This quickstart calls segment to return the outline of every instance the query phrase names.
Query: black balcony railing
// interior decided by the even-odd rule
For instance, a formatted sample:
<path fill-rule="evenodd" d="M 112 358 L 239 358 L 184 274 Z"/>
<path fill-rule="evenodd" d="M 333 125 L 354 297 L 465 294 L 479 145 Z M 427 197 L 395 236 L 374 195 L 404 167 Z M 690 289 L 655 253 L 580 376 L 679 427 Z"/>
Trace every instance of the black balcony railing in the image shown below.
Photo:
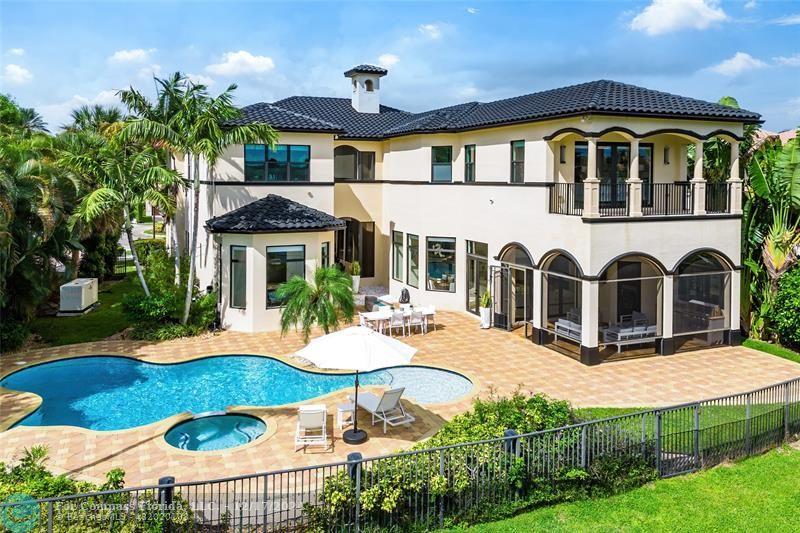
<path fill-rule="evenodd" d="M 705 208 L 707 213 L 729 213 L 729 203 L 728 184 L 723 182 L 724 183 L 706 183 L 706 197 Z"/>
<path fill-rule="evenodd" d="M 625 183 L 599 183 L 599 212 L 600 216 L 628 216 L 628 185 Z"/>
<path fill-rule="evenodd" d="M 582 216 L 584 203 L 583 199 L 584 195 L 584 187 L 582 183 L 556 183 L 551 186 L 550 191 L 549 212 L 557 214 Z"/>
<path fill-rule="evenodd" d="M 643 183 L 642 188 L 642 212 L 644 216 L 660 216 L 683 215 L 691 215 L 693 211 L 693 191 L 691 183 L 687 182 L 678 182 L 674 183 Z"/>

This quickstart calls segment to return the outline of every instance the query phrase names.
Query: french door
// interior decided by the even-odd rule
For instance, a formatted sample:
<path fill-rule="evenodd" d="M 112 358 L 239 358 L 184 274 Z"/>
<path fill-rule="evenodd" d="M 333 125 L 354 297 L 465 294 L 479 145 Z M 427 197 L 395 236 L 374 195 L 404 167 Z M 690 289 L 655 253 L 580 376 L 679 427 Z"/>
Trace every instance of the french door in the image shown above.
<path fill-rule="evenodd" d="M 467 257 L 467 296 L 466 307 L 467 311 L 475 314 L 479 314 L 480 301 L 483 294 L 487 289 L 489 268 L 487 259 L 480 257 L 469 255 Z"/>

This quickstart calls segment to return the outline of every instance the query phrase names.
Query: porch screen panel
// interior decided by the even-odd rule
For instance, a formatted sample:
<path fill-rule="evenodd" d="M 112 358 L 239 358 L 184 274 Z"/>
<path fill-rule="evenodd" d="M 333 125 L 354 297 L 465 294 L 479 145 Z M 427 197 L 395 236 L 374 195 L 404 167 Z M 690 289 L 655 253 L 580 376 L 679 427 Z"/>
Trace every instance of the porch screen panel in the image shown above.
<path fill-rule="evenodd" d="M 675 335 L 689 333 L 722 331 L 730 329 L 730 273 L 726 272 L 683 274 L 676 276 L 674 280 L 673 319 L 673 330 Z"/>
<path fill-rule="evenodd" d="M 244 246 L 231 246 L 230 253 L 230 295 L 231 299 L 230 306 L 233 308 L 246 308 L 246 247 Z"/>

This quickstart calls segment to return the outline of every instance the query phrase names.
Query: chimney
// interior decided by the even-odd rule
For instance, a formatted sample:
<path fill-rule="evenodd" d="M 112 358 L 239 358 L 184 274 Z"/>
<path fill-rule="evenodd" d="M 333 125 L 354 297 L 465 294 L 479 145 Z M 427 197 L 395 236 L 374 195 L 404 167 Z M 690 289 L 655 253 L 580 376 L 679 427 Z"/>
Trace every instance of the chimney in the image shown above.
<path fill-rule="evenodd" d="M 380 78 L 388 74 L 387 70 L 377 66 L 362 64 L 351 69 L 345 72 L 344 76 L 351 79 L 352 87 L 352 91 L 351 102 L 354 109 L 361 113 L 379 113 L 380 109 L 380 99 L 379 95 L 380 85 Z"/>

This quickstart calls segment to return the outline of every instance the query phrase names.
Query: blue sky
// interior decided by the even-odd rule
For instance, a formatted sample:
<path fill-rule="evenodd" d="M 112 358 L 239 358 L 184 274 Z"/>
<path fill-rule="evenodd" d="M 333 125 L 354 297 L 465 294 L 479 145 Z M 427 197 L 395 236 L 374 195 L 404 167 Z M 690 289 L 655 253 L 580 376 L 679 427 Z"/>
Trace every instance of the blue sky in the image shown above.
<path fill-rule="evenodd" d="M 152 76 L 181 70 L 218 92 L 234 81 L 238 84 L 237 105 L 273 100 L 292 95 L 349 96 L 349 88 L 342 71 L 359 63 L 383 64 L 390 72 L 381 85 L 381 103 L 415 111 L 473 100 L 487 101 L 590 80 L 606 78 L 713 101 L 724 95 L 734 95 L 743 107 L 762 113 L 767 130 L 795 128 L 800 120 L 800 3 L 791 1 L 745 0 L 669 0 L 554 2 L 498 2 L 478 1 L 357 3 L 337 2 L 125 2 L 119 1 L 67 2 L 3 0 L 0 4 L 0 91 L 12 94 L 21 105 L 37 107 L 54 130 L 66 121 L 71 108 L 83 103 L 115 103 L 114 91 L 132 85 L 152 92 Z"/>

